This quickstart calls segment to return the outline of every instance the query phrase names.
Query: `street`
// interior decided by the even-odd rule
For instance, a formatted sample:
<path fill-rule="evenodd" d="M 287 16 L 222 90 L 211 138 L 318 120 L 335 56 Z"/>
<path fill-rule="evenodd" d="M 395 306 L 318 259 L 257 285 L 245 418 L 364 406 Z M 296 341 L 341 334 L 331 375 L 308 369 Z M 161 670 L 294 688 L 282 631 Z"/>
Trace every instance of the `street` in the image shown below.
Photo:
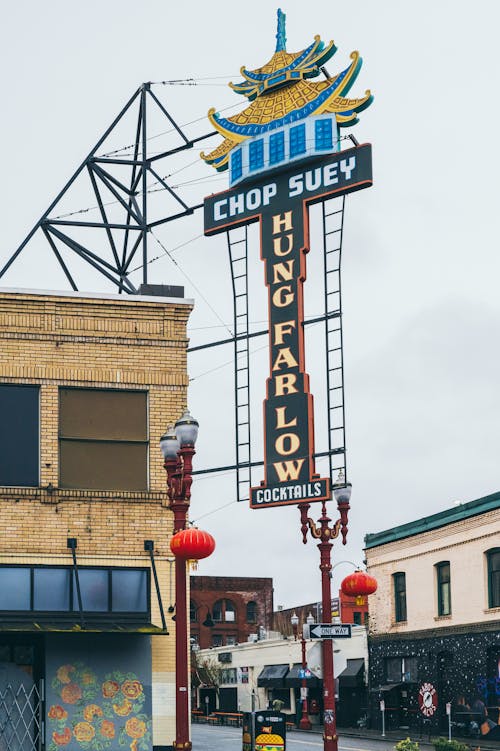
<path fill-rule="evenodd" d="M 242 747 L 242 729 L 219 726 L 212 727 L 200 724 L 192 726 L 192 738 L 194 751 L 236 751 Z M 361 738 L 339 738 L 339 751 L 388 751 L 394 749 L 394 742 Z M 292 731 L 287 733 L 286 744 L 287 751 L 306 751 L 310 749 L 323 749 L 323 743 L 321 733 L 308 733 Z"/>

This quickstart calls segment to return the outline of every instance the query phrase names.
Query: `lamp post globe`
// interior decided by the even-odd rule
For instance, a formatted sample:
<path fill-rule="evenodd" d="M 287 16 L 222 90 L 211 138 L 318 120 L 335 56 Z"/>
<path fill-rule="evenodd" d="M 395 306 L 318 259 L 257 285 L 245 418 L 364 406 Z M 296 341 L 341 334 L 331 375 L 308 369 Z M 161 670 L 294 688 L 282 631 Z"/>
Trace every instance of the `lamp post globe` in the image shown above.
<path fill-rule="evenodd" d="M 198 434 L 199 424 L 197 420 L 192 416 L 186 407 L 182 416 L 177 421 L 175 425 L 175 434 L 181 447 L 188 446 L 194 446 L 196 442 Z"/>
<path fill-rule="evenodd" d="M 345 483 L 345 475 L 343 469 L 340 469 L 337 479 L 333 485 L 333 493 L 338 505 L 341 504 L 348 504 L 350 500 L 352 491 L 352 483 Z"/>
<path fill-rule="evenodd" d="M 180 444 L 178 440 L 173 426 L 169 426 L 166 432 L 160 437 L 160 447 L 165 461 L 176 461 L 180 447 Z"/>

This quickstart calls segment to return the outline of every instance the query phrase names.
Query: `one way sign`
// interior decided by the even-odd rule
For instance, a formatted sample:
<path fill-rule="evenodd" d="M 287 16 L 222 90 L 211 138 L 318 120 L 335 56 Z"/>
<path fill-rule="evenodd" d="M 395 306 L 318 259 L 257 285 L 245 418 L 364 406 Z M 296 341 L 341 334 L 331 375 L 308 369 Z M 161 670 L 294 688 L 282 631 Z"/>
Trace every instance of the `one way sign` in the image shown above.
<path fill-rule="evenodd" d="M 309 638 L 316 639 L 351 638 L 351 624 L 326 624 L 322 623 L 320 624 L 310 624 L 309 630 L 310 628 Z"/>

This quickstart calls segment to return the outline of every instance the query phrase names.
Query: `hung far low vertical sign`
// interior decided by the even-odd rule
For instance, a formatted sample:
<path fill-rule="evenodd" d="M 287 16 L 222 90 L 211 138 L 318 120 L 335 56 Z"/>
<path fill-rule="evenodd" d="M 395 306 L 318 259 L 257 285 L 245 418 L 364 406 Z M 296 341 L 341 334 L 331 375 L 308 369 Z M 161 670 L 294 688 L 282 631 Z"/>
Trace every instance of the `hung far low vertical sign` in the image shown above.
<path fill-rule="evenodd" d="M 357 113 L 369 105 L 372 98 L 369 91 L 360 100 L 345 97 L 362 65 L 357 51 L 352 53 L 350 66 L 331 78 L 323 66 L 336 51 L 333 41 L 326 45 L 318 37 L 301 53 L 286 52 L 285 15 L 279 10 L 276 52 L 265 66 L 253 71 L 242 68 L 243 82 L 229 85 L 251 102 L 240 114 L 227 119 L 210 110 L 209 120 L 225 139 L 216 149 L 201 157 L 218 170 L 229 170 L 230 189 L 206 198 L 204 204 L 204 232 L 210 235 L 254 222 L 260 222 L 261 255 L 268 290 L 270 371 L 267 380 L 264 407 L 264 478 L 259 486 L 250 489 L 250 507 L 255 508 L 327 500 L 331 494 L 331 478 L 319 476 L 315 471 L 314 450 L 314 413 L 305 361 L 303 287 L 306 277 L 306 255 L 309 249 L 308 205 L 372 185 L 371 146 L 366 144 L 340 151 L 339 126 L 356 123 Z M 322 81 L 310 81 L 321 73 L 325 76 Z"/>

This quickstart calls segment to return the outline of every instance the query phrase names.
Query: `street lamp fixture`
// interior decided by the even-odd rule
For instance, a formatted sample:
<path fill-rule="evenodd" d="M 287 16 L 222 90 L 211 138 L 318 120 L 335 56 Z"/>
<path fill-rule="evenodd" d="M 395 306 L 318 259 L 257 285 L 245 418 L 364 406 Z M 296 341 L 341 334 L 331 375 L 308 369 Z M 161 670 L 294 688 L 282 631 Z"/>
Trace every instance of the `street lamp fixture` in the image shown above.
<path fill-rule="evenodd" d="M 167 490 L 170 508 L 174 516 L 174 534 L 186 529 L 191 496 L 192 474 L 192 459 L 195 453 L 195 445 L 198 433 L 198 423 L 186 409 L 180 419 L 161 436 L 160 445 L 164 459 L 164 464 L 167 474 Z M 188 649 L 187 586 L 187 565 L 185 557 L 175 556 L 175 624 L 176 700 L 176 738 L 173 743 L 173 748 L 188 751 L 193 747 L 189 735 L 189 694 Z"/>
<path fill-rule="evenodd" d="M 301 685 L 301 716 L 297 727 L 303 730 L 311 730 L 312 725 L 308 713 L 308 691 L 306 673 L 307 668 L 306 649 L 306 641 L 302 632 L 301 641 L 301 666 L 302 670 Z M 297 641 L 298 633 L 299 618 L 294 611 L 290 619 L 295 640 Z M 315 621 L 310 613 L 305 621 L 309 625 Z"/>
<path fill-rule="evenodd" d="M 327 513 L 326 502 L 322 500 L 322 512 L 317 524 L 307 515 L 311 505 L 307 503 L 298 503 L 300 514 L 303 543 L 307 543 L 308 531 L 314 539 L 318 540 L 318 548 L 320 552 L 320 565 L 322 589 L 322 606 L 323 622 L 332 623 L 331 608 L 331 552 L 333 541 L 341 534 L 343 543 L 345 546 L 348 529 L 348 516 L 352 485 L 346 481 L 344 472 L 341 468 L 337 479 L 333 486 L 333 491 L 340 517 L 330 526 L 331 519 Z M 335 695 L 335 687 L 333 657 L 333 645 L 331 639 L 324 639 L 322 644 L 323 658 L 323 705 L 324 709 L 323 718 L 324 725 L 323 744 L 324 751 L 338 751 L 338 738 L 336 728 Z"/>

